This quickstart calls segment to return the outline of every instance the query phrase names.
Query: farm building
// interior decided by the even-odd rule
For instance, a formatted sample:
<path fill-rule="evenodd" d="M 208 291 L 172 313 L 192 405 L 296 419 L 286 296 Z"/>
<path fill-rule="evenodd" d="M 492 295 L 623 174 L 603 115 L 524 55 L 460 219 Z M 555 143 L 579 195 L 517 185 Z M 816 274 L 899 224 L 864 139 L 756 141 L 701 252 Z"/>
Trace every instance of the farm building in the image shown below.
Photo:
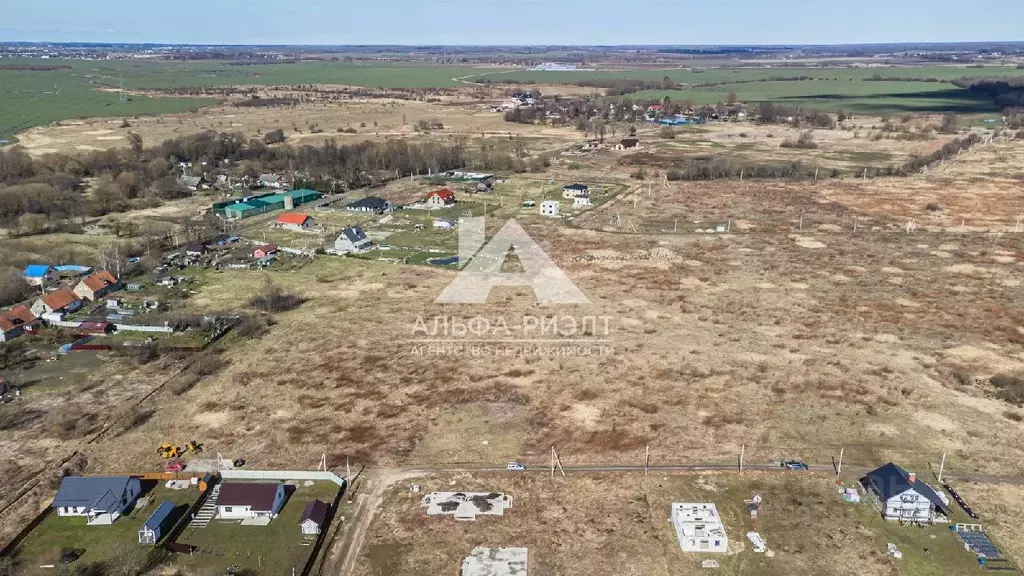
<path fill-rule="evenodd" d="M 570 199 L 583 195 L 589 194 L 589 188 L 583 184 L 576 183 L 568 185 L 562 187 L 563 198 Z"/>
<path fill-rule="evenodd" d="M 329 505 L 319 500 L 314 500 L 307 503 L 300 519 L 300 526 L 301 534 L 306 535 L 319 535 L 325 524 L 329 508 Z"/>
<path fill-rule="evenodd" d="M 59 271 L 51 266 L 34 264 L 26 266 L 23 272 L 23 275 L 27 283 L 34 286 L 41 286 L 47 284 L 51 284 L 59 280 Z"/>
<path fill-rule="evenodd" d="M 681 547 L 684 552 L 706 552 L 727 553 L 728 541 L 724 526 L 715 505 L 710 503 L 673 503 L 671 507 L 671 520 Z"/>
<path fill-rule="evenodd" d="M 95 301 L 104 297 L 108 294 L 117 290 L 121 287 L 117 278 L 113 276 L 110 272 L 103 270 L 89 275 L 82 279 L 74 289 L 74 293 L 79 297 L 91 301 Z"/>
<path fill-rule="evenodd" d="M 220 519 L 236 519 L 243 520 L 262 519 L 267 523 L 279 513 L 284 503 L 285 497 L 284 484 L 278 483 L 254 482 L 238 482 L 222 484 L 216 504 L 217 509 L 216 517 Z"/>
<path fill-rule="evenodd" d="M 138 478 L 126 476 L 70 476 L 63 479 L 51 506 L 57 511 L 58 516 L 83 516 L 87 518 L 87 525 L 104 525 L 112 523 L 127 510 L 132 507 L 141 492 L 141 484 Z"/>
<path fill-rule="evenodd" d="M 267 188 L 280 189 L 286 186 L 286 182 L 283 176 L 275 174 L 267 173 L 266 174 L 262 174 L 257 178 L 256 185 L 261 188 Z"/>
<path fill-rule="evenodd" d="M 280 215 L 276 222 L 278 226 L 285 229 L 299 231 L 304 231 L 309 229 L 313 223 L 313 218 L 305 214 L 297 213 L 285 213 Z"/>
<path fill-rule="evenodd" d="M 346 206 L 346 210 L 361 212 L 369 212 L 382 213 L 388 211 L 391 207 L 390 203 L 382 198 L 370 196 L 350 203 Z"/>
<path fill-rule="evenodd" d="M 488 515 L 503 516 L 505 508 L 512 508 L 512 497 L 501 493 L 493 492 L 433 492 L 424 496 L 421 501 L 421 505 L 427 507 L 427 514 L 431 516 L 436 515 L 452 515 L 456 520 L 465 521 L 474 521 L 478 515 Z"/>
<path fill-rule="evenodd" d="M 256 247 L 253 252 L 253 257 L 261 260 L 272 256 L 276 254 L 278 250 L 277 246 L 273 244 L 264 244 Z"/>
<path fill-rule="evenodd" d="M 439 190 L 431 191 L 426 197 L 425 202 L 428 206 L 435 207 L 442 207 L 452 205 L 456 203 L 456 198 L 454 193 L 448 188 L 443 188 Z"/>
<path fill-rule="evenodd" d="M 548 200 L 541 203 L 540 208 L 540 214 L 547 216 L 558 216 L 560 209 L 560 202 Z"/>
<path fill-rule="evenodd" d="M 161 539 L 167 526 L 170 517 L 174 510 L 175 506 L 172 502 L 164 500 L 157 508 L 147 519 L 138 533 L 138 543 L 144 545 L 154 545 Z"/>
<path fill-rule="evenodd" d="M 918 479 L 915 473 L 906 471 L 894 463 L 890 463 L 868 473 L 861 479 L 861 483 L 869 494 L 873 495 L 882 506 L 882 515 L 888 520 L 898 520 L 902 523 L 929 524 L 934 523 L 936 512 L 948 517 L 950 513 L 948 505 L 930 486 Z"/>
<path fill-rule="evenodd" d="M 356 225 L 352 227 L 347 227 L 342 229 L 335 241 L 334 249 L 339 252 L 356 252 L 368 249 L 371 244 L 370 240 L 362 229 Z"/>
<path fill-rule="evenodd" d="M 27 330 L 31 331 L 31 329 L 39 323 L 38 319 L 26 306 L 17 306 L 0 314 L 0 342 L 5 342 L 17 337 Z"/>
<path fill-rule="evenodd" d="M 183 176 L 178 179 L 179 185 L 192 191 L 197 191 L 202 185 L 204 181 L 203 176 Z"/>
<path fill-rule="evenodd" d="M 461 571 L 461 576 L 527 576 L 528 548 L 494 548 L 478 547 L 473 549 L 472 554 L 463 560 Z"/>
<path fill-rule="evenodd" d="M 51 314 L 56 313 L 61 314 L 74 312 L 81 308 L 82 302 L 75 293 L 68 289 L 60 289 L 49 293 L 36 300 L 31 307 L 31 312 L 38 317 L 44 314 Z"/>
<path fill-rule="evenodd" d="M 579 196 L 573 199 L 573 207 L 575 208 L 591 206 L 592 202 L 589 196 Z"/>
<path fill-rule="evenodd" d="M 313 190 L 301 189 L 281 193 L 249 197 L 230 203 L 219 203 L 214 205 L 214 212 L 222 212 L 225 217 L 231 219 L 242 219 L 282 209 L 289 210 L 301 205 L 320 199 L 323 195 Z"/>

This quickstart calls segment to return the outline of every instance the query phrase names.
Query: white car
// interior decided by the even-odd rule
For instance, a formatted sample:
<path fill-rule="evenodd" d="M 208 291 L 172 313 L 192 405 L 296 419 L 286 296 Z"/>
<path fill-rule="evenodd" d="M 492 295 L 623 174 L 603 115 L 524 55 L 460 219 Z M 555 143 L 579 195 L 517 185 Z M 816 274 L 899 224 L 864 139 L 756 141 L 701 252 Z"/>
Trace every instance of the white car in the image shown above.
<path fill-rule="evenodd" d="M 509 462 L 505 468 L 509 471 L 522 472 L 526 472 L 526 467 L 520 463 L 516 462 Z"/>

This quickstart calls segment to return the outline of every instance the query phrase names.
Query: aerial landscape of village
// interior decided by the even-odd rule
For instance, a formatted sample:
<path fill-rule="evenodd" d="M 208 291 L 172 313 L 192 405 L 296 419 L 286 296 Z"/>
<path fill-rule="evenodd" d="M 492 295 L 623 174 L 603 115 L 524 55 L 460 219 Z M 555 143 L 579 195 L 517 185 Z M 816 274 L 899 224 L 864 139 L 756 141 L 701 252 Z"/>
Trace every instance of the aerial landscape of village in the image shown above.
<path fill-rule="evenodd" d="M 125 31 L 45 28 L 42 7 L 19 7 L 0 35 L 0 576 L 409 576 L 940 575 L 1021 573 L 1024 546 L 1024 41 L 851 42 L 754 43 L 638 43 L 596 34 L 589 44 L 455 40 L 450 36 L 299 44 L 290 35 L 214 43 L 191 36 L 134 36 Z M 1005 2 L 1005 21 L 1024 21 L 1024 7 Z"/>

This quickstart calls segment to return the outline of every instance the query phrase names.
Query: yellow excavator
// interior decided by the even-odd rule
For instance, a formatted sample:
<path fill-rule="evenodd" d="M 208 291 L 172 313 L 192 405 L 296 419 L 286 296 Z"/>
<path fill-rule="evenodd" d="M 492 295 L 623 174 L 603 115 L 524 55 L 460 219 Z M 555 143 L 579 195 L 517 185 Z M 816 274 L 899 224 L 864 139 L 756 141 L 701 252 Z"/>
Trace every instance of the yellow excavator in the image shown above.
<path fill-rule="evenodd" d="M 182 448 L 165 442 L 158 447 L 157 452 L 159 455 L 166 459 L 176 458 L 181 456 L 183 452 Z"/>
<path fill-rule="evenodd" d="M 203 449 L 201 444 L 194 440 L 190 440 L 186 447 L 189 453 L 197 454 L 202 453 Z"/>

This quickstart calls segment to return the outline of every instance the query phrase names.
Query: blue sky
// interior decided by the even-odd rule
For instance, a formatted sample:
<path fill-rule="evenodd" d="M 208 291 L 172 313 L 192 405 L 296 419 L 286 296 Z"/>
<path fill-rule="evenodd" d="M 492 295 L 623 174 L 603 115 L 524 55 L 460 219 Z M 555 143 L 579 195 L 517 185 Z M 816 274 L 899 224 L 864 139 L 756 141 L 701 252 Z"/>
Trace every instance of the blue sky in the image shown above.
<path fill-rule="evenodd" d="M 890 42 L 989 41 L 1024 40 L 1024 0 L 975 0 L 967 4 L 951 0 L 861 0 L 856 3 L 814 0 L 731 0 L 727 2 L 695 2 L 684 0 L 649 0 L 637 3 L 608 0 L 227 0 L 148 2 L 143 0 L 5 0 L 0 15 L 0 41 L 71 41 L 237 44 L 517 44 L 823 44 Z"/>

